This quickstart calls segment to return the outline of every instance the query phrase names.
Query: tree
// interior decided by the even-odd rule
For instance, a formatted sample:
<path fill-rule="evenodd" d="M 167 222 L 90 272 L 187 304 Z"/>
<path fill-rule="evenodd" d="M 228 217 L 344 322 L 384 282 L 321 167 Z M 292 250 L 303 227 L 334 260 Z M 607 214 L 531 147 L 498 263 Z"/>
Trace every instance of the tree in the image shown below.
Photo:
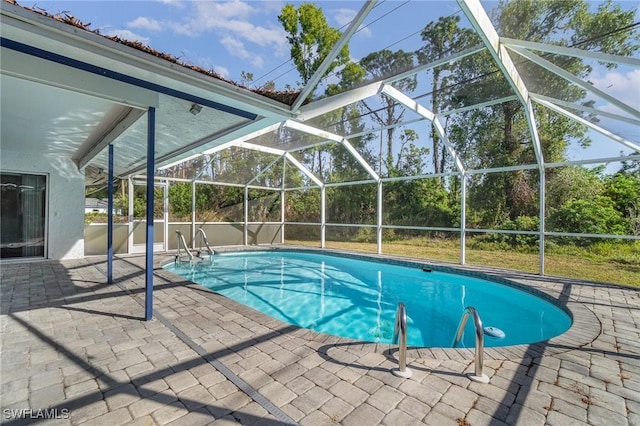
<path fill-rule="evenodd" d="M 287 39 L 291 47 L 291 57 L 301 77 L 301 85 L 305 86 L 319 67 L 341 36 L 340 31 L 329 26 L 321 9 L 312 3 L 303 3 L 297 9 L 291 3 L 284 6 L 278 18 L 284 29 L 288 34 Z M 346 64 L 349 59 L 349 47 L 345 45 L 327 69 L 325 75 L 333 71 L 336 67 Z"/>
<path fill-rule="evenodd" d="M 360 66 L 375 80 L 380 80 L 412 68 L 414 64 L 413 53 L 400 50 L 394 52 L 385 49 L 380 51 L 371 53 L 360 60 Z M 398 105 L 395 100 L 387 96 L 380 96 L 382 108 L 372 108 L 366 100 L 361 102 L 370 113 L 374 120 L 381 126 L 394 126 L 401 121 L 405 109 Z M 386 131 L 386 156 L 385 165 L 388 175 L 393 167 L 393 144 L 396 127 L 388 127 Z M 406 93 L 411 92 L 416 89 L 417 83 L 416 75 L 399 80 L 393 83 L 394 87 Z M 382 174 L 383 140 L 381 135 L 380 146 L 379 173 Z"/>
<path fill-rule="evenodd" d="M 611 199 L 603 196 L 598 196 L 591 200 L 571 200 L 558 210 L 552 212 L 548 221 L 549 229 L 554 231 L 599 234 L 625 234 L 627 230 L 622 215 L 615 208 Z M 593 241 L 589 239 L 579 239 L 578 242 L 582 244 L 587 244 Z"/>
<path fill-rule="evenodd" d="M 603 195 L 604 186 L 597 170 L 592 170 L 578 166 L 568 166 L 560 168 L 547 170 L 548 180 L 546 188 L 546 202 L 547 212 L 554 209 L 559 209 L 571 200 L 586 200 L 593 199 L 598 196 Z"/>
<path fill-rule="evenodd" d="M 604 195 L 610 198 L 614 207 L 624 218 L 628 225 L 628 231 L 636 236 L 640 230 L 640 223 L 638 219 L 640 216 L 640 174 L 636 173 L 626 173 L 619 171 L 618 173 L 605 179 L 604 188 Z"/>
<path fill-rule="evenodd" d="M 243 70 L 241 73 L 240 85 L 247 87 L 254 85 L 254 74 L 250 72 L 247 72 Z M 268 91 L 272 92 L 275 91 L 275 82 L 272 80 L 270 80 L 265 83 L 258 86 L 253 86 L 259 91 Z"/>
<path fill-rule="evenodd" d="M 303 3 L 297 8 L 291 4 L 284 5 L 278 18 L 287 34 L 287 39 L 291 47 L 290 51 L 291 57 L 300 75 L 301 80 L 299 84 L 305 87 L 340 38 L 342 33 L 337 29 L 329 26 L 321 8 L 312 3 Z M 326 154 L 324 147 L 311 150 L 308 154 L 310 158 L 312 171 L 322 175 L 326 174 L 324 158 Z M 338 54 L 329 65 L 325 71 L 324 78 L 337 68 L 346 65 L 349 61 L 349 46 L 345 44 L 340 50 Z M 332 90 L 339 90 L 334 86 Z"/>
<path fill-rule="evenodd" d="M 192 208 L 192 187 L 190 183 L 184 182 L 172 182 L 169 187 L 169 208 L 170 220 L 176 221 L 186 219 L 190 220 Z"/>
<path fill-rule="evenodd" d="M 424 46 L 416 52 L 419 64 L 427 64 L 442 59 L 466 48 L 479 43 L 481 39 L 470 29 L 463 29 L 458 26 L 460 16 L 439 17 L 438 22 L 431 22 L 425 26 L 421 33 Z M 458 63 L 449 63 L 432 69 L 431 111 L 435 114 L 440 113 L 440 105 L 451 90 L 446 90 L 450 80 L 448 76 Z M 433 124 L 431 128 L 432 150 L 432 162 L 435 174 L 445 172 L 445 150 L 441 143 L 440 138 Z"/>
<path fill-rule="evenodd" d="M 638 49 L 638 36 L 636 30 L 617 31 L 625 27 L 633 28 L 634 11 L 625 11 L 610 2 L 603 4 L 593 13 L 585 0 L 571 0 L 565 1 L 543 0 L 537 1 L 517 0 L 500 3 L 494 15 L 494 23 L 500 36 L 523 40 L 572 46 L 614 54 L 629 55 Z M 509 101 L 458 115 L 454 120 L 451 140 L 461 153 L 465 162 L 480 167 L 510 166 L 535 163 L 535 156 L 523 105 L 518 101 Z M 464 58 L 451 76 L 452 83 L 458 86 L 450 97 L 451 107 L 466 103 L 472 98 L 476 103 L 513 93 L 505 78 L 488 55 L 484 53 Z M 476 192 L 487 193 L 486 188 L 502 188 L 504 195 L 494 201 L 505 206 L 507 217 L 512 220 L 527 215 L 527 209 L 535 203 L 539 179 L 536 171 L 521 171 L 510 173 L 491 174 L 477 182 Z M 536 107 L 536 124 L 546 162 L 562 161 L 571 140 L 584 146 L 590 143 L 585 127 L 542 107 Z M 584 101 L 586 93 L 583 89 L 532 63 L 518 57 L 514 59 L 529 91 L 556 97 L 560 96 L 564 101 L 579 103 Z M 580 78 L 587 79 L 592 69 L 585 61 L 579 58 L 545 53 L 545 58 Z M 521 197 L 528 194 L 529 200 Z"/>

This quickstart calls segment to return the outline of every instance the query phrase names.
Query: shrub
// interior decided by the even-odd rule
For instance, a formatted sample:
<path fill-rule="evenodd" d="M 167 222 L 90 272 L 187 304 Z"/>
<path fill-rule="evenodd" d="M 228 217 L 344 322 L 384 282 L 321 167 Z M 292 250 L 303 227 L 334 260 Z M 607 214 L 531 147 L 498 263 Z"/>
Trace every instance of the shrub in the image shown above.
<path fill-rule="evenodd" d="M 610 197 L 598 196 L 591 200 L 572 200 L 550 214 L 548 222 L 548 229 L 555 231 L 576 233 L 593 234 L 617 234 L 622 235 L 626 233 L 627 229 L 627 225 L 621 213 L 615 209 L 613 202 Z M 579 244 L 592 244 L 593 240 L 585 238 L 573 239 Z"/>
<path fill-rule="evenodd" d="M 483 237 L 477 238 L 474 241 L 476 248 L 480 248 L 490 245 L 504 250 L 514 248 L 525 249 L 536 248 L 539 240 L 539 235 L 491 233 Z M 530 216 L 519 216 L 514 220 L 505 220 L 497 229 L 503 230 L 522 231 L 539 231 L 539 221 L 538 217 Z"/>

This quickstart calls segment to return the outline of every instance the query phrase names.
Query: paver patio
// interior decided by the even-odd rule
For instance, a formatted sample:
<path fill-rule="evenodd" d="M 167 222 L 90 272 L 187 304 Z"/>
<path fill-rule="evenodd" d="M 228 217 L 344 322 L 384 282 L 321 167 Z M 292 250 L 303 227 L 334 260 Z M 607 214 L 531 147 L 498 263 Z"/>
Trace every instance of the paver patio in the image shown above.
<path fill-rule="evenodd" d="M 141 424 L 217 424 L 388 425 L 411 424 L 448 425 L 542 425 L 547 424 L 640 425 L 640 290 L 479 268 L 465 268 L 503 276 L 546 293 L 571 311 L 575 322 L 570 331 L 545 343 L 485 350 L 485 372 L 490 378 L 489 385 L 470 381 L 465 374 L 473 370 L 473 350 L 409 349 L 407 361 L 414 375 L 408 380 L 394 376 L 389 370 L 397 367 L 397 348 L 391 345 L 365 344 L 309 331 L 280 322 L 159 269 L 166 256 L 157 256 L 154 283 L 154 320 L 144 322 L 144 256 L 118 257 L 114 262 L 114 284 L 106 285 L 106 257 L 1 265 L 1 390 L 2 424 L 13 425 L 45 421 L 52 424 L 94 425 Z"/>

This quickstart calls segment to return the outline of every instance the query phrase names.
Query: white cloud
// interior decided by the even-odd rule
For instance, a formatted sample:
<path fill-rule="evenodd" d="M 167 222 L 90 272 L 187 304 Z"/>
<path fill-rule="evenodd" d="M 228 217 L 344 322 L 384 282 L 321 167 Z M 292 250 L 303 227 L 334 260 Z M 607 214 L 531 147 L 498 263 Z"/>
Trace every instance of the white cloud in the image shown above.
<path fill-rule="evenodd" d="M 187 24 L 175 22 L 169 21 L 171 22 L 167 22 L 167 26 L 175 32 L 176 34 L 181 35 L 188 36 L 192 36 L 194 37 L 198 35 L 190 29 L 189 25 Z"/>
<path fill-rule="evenodd" d="M 595 87 L 601 90 L 622 102 L 636 109 L 640 109 L 640 69 L 636 69 L 625 73 L 614 71 L 610 71 L 603 75 L 597 75 L 591 76 L 589 80 L 593 83 Z M 619 112 L 618 108 L 609 104 L 600 108 L 613 112 L 614 109 Z"/>
<path fill-rule="evenodd" d="M 268 14 L 272 14 L 279 15 L 279 14 L 283 8 L 288 2 L 287 1 L 271 0 L 269 1 L 264 1 L 261 6 L 263 9 L 263 13 Z"/>
<path fill-rule="evenodd" d="M 222 66 L 213 66 L 212 68 L 214 72 L 225 78 L 229 78 L 230 74 L 229 70 L 226 67 Z"/>
<path fill-rule="evenodd" d="M 353 9 L 342 8 L 338 9 L 332 9 L 331 12 L 333 14 L 333 18 L 338 24 L 342 28 L 341 31 L 344 32 L 348 27 L 351 22 L 357 16 L 357 11 Z M 355 35 L 367 38 L 371 38 L 372 34 L 370 29 L 361 25 L 357 31 Z"/>
<path fill-rule="evenodd" d="M 345 26 L 351 22 L 355 17 L 357 13 L 355 10 L 351 9 L 343 8 L 335 9 L 331 10 L 333 16 L 336 21 L 341 27 Z"/>
<path fill-rule="evenodd" d="M 116 29 L 114 30 L 106 30 L 102 32 L 104 34 L 108 36 L 114 36 L 131 41 L 137 41 L 143 44 L 148 45 L 150 44 L 150 38 L 139 35 L 129 30 L 121 29 Z"/>
<path fill-rule="evenodd" d="M 180 60 L 188 64 L 196 65 L 206 70 L 215 72 L 221 76 L 225 78 L 229 78 L 230 74 L 228 68 L 216 64 L 210 57 L 201 55 L 197 52 L 189 49 L 181 50 Z"/>
<path fill-rule="evenodd" d="M 147 30 L 155 32 L 161 31 L 163 27 L 161 23 L 157 20 L 141 16 L 130 22 L 126 24 L 127 27 Z"/>
<path fill-rule="evenodd" d="M 250 4 L 239 0 L 232 0 L 225 2 L 215 2 L 205 1 L 192 3 L 194 7 L 192 16 L 184 21 L 167 23 L 169 27 L 178 34 L 196 37 L 203 33 L 212 31 L 219 32 L 234 39 L 250 42 L 261 47 L 272 49 L 274 54 L 281 56 L 288 53 L 286 35 L 283 29 L 275 25 L 267 26 L 254 25 L 249 19 L 254 15 L 264 15 L 253 5 L 261 5 L 261 3 Z"/>
<path fill-rule="evenodd" d="M 178 8 L 184 8 L 185 5 L 183 1 L 179 0 L 159 0 L 161 3 Z"/>
<path fill-rule="evenodd" d="M 250 52 L 247 50 L 242 42 L 229 36 L 225 36 L 220 42 L 227 50 L 230 54 L 244 60 L 248 60 L 250 62 L 255 66 L 259 68 L 263 67 L 263 60 L 260 56 Z"/>
<path fill-rule="evenodd" d="M 240 0 L 230 0 L 232 1 L 220 2 L 196 2 L 196 7 L 199 13 L 199 15 L 208 19 L 213 18 L 222 20 L 234 18 L 243 19 L 248 19 L 250 15 L 256 12 L 257 10 L 247 3 Z"/>
<path fill-rule="evenodd" d="M 640 109 L 640 70 L 636 69 L 631 71 L 604 71 L 597 72 L 590 76 L 589 81 L 593 83 L 595 87 L 606 93 L 616 99 L 635 109 Z M 597 125 L 618 135 L 631 141 L 637 141 L 639 136 L 638 127 L 634 125 L 608 117 L 600 116 Z M 602 111 L 628 117 L 629 114 L 615 105 L 607 102 L 595 95 L 589 95 L 587 99 L 592 99 L 596 101 L 595 108 Z M 598 156 L 603 157 L 609 156 L 621 150 L 627 152 L 628 148 L 623 147 L 623 145 L 611 144 L 609 139 L 603 138 L 606 143 L 601 146 L 607 147 L 605 151 L 598 151 Z M 604 137 L 594 134 L 593 139 Z"/>

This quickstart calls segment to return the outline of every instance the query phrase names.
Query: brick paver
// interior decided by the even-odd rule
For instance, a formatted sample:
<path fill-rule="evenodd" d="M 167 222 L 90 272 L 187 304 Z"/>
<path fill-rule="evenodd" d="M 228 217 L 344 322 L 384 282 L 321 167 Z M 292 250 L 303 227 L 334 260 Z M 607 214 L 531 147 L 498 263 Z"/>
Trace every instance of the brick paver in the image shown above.
<path fill-rule="evenodd" d="M 144 278 L 144 257 L 132 256 L 115 259 L 115 284 L 105 285 L 105 258 L 1 265 L 1 405 L 4 424 L 19 424 L 26 410 L 47 410 L 61 418 L 53 424 L 91 425 L 146 424 L 326 424 L 363 425 L 378 424 L 499 425 L 590 424 L 640 425 L 640 290 L 514 273 L 509 273 L 512 280 L 546 294 L 571 311 L 575 323 L 568 332 L 545 343 L 488 349 L 485 355 L 485 373 L 491 377 L 489 385 L 470 381 L 465 374 L 473 369 L 473 351 L 432 348 L 408 350 L 408 363 L 414 374 L 409 380 L 391 375 L 398 351 L 388 345 L 362 344 L 286 325 L 158 269 L 154 276 L 156 318 L 143 322 Z M 501 272 L 477 267 L 465 270 L 499 276 Z"/>

